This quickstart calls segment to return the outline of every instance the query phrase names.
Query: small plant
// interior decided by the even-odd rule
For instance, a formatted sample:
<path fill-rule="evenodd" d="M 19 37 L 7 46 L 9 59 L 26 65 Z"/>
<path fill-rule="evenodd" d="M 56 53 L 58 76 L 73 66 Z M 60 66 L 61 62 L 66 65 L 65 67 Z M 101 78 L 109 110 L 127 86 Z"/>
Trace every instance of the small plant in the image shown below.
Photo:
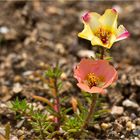
<path fill-rule="evenodd" d="M 77 86 L 82 90 L 82 94 L 84 99 L 84 103 L 82 105 L 83 100 L 73 97 L 70 99 L 71 107 L 63 106 L 62 104 L 68 96 L 61 98 L 60 90 L 63 86 L 63 82 L 61 79 L 61 75 L 62 73 L 57 64 L 55 67 L 49 67 L 42 79 L 46 82 L 51 92 L 50 99 L 38 96 L 33 96 L 34 99 L 38 100 L 47 104 L 48 105 L 44 108 L 48 111 L 45 113 L 41 110 L 37 109 L 33 106 L 28 104 L 26 100 L 19 101 L 19 98 L 12 102 L 12 107 L 13 111 L 15 111 L 18 118 L 22 118 L 23 116 L 32 127 L 38 138 L 42 140 L 55 138 L 59 139 L 84 138 L 88 137 L 88 127 L 93 125 L 99 121 L 96 120 L 108 113 L 108 110 L 100 108 L 103 104 L 100 99 L 100 96 L 106 92 L 105 89 L 111 85 L 112 83 L 116 81 L 118 76 L 117 72 L 113 66 L 108 62 L 113 58 L 109 56 L 109 52 L 110 51 L 106 50 L 111 48 L 114 42 L 127 38 L 129 36 L 129 32 L 121 24 L 117 29 L 117 22 L 118 14 L 115 9 L 107 9 L 102 16 L 94 12 L 88 12 L 82 17 L 84 25 L 84 29 L 78 36 L 91 41 L 91 43 L 93 46 L 97 45 L 100 53 L 96 54 L 96 58 L 89 58 L 87 59 L 83 58 L 78 65 L 74 68 L 74 77 L 78 80 Z"/>
<path fill-rule="evenodd" d="M 27 103 L 27 101 L 25 99 L 21 101 L 17 98 L 16 99 L 13 103 L 12 101 L 12 110 L 16 112 L 16 117 L 17 115 L 18 119 L 22 119 L 23 116 L 24 118 L 24 119 L 28 120 L 28 122 L 32 127 L 37 134 L 39 134 L 38 138 L 42 138 L 40 139 L 45 140 L 45 138 L 50 132 L 54 130 L 54 126 L 52 122 L 48 119 L 48 114 L 44 114 L 38 109 L 37 109 L 31 105 Z"/>
<path fill-rule="evenodd" d="M 92 94 L 92 100 L 90 108 L 87 116 L 85 120 L 81 129 L 82 130 L 86 129 L 92 117 L 92 115 L 95 115 L 96 106 L 99 95 L 99 93 L 104 93 L 104 89 L 106 88 L 110 85 L 117 80 L 117 71 L 109 64 L 110 56 L 105 56 L 106 52 L 107 54 L 107 49 L 111 48 L 114 42 L 127 38 L 129 35 L 129 33 L 122 24 L 117 29 L 117 22 L 118 14 L 116 10 L 114 9 L 107 9 L 103 15 L 102 16 L 97 13 L 93 12 L 88 12 L 82 16 L 84 26 L 84 30 L 80 33 L 77 35 L 80 37 L 89 40 L 93 46 L 98 46 L 99 49 L 100 47 L 100 52 L 97 56 L 97 58 L 93 58 L 96 60 L 90 59 L 82 59 L 80 63 L 74 70 L 74 76 L 77 80 L 78 82 L 77 86 L 82 89 L 82 90 Z"/>

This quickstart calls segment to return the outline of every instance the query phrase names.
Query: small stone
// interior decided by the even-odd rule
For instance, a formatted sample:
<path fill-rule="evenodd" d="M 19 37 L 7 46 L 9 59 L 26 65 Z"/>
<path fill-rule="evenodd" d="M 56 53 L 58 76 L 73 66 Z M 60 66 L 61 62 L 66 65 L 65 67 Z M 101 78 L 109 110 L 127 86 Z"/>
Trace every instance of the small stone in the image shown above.
<path fill-rule="evenodd" d="M 135 82 L 137 86 L 140 86 L 140 79 L 135 79 Z"/>
<path fill-rule="evenodd" d="M 65 74 L 64 72 L 62 73 L 60 78 L 63 80 L 66 80 L 67 78 L 66 72 Z"/>
<path fill-rule="evenodd" d="M 70 90 L 72 88 L 72 84 L 68 81 L 66 81 L 63 85 L 60 91 L 61 93 L 65 93 L 63 92 Z"/>
<path fill-rule="evenodd" d="M 133 134 L 137 136 L 138 135 L 140 135 L 140 129 L 135 129 L 137 130 L 133 130 Z"/>
<path fill-rule="evenodd" d="M 94 124 L 94 126 L 93 127 L 97 130 L 101 130 L 101 128 L 99 124 Z"/>
<path fill-rule="evenodd" d="M 8 86 L 2 86 L 1 89 L 1 93 L 3 94 L 7 94 L 9 91 L 7 87 Z"/>
<path fill-rule="evenodd" d="M 17 133 L 18 136 L 20 136 L 24 134 L 24 131 L 22 130 L 18 130 Z"/>
<path fill-rule="evenodd" d="M 37 105 L 36 109 L 37 107 L 37 110 L 43 110 L 44 108 L 45 107 L 41 104 Z"/>
<path fill-rule="evenodd" d="M 123 74 L 121 77 L 121 83 L 125 84 L 127 80 L 127 78 L 126 74 Z"/>
<path fill-rule="evenodd" d="M 15 136 L 11 136 L 11 139 L 9 140 L 17 140 L 19 139 Z"/>
<path fill-rule="evenodd" d="M 123 135 L 122 134 L 120 138 L 123 139 L 126 137 Z"/>
<path fill-rule="evenodd" d="M 52 14 L 58 14 L 58 12 L 59 8 L 53 6 L 49 6 L 51 7 L 47 8 L 47 13 Z"/>
<path fill-rule="evenodd" d="M 133 140 L 140 140 L 140 137 L 138 136 L 138 137 L 134 137 L 134 139 Z M 132 139 L 131 140 L 132 140 Z"/>
<path fill-rule="evenodd" d="M 14 83 L 13 91 L 14 93 L 18 93 L 22 91 L 23 89 L 20 83 L 16 83 L 15 85 Z"/>
<path fill-rule="evenodd" d="M 21 82 L 22 81 L 22 77 L 18 75 L 17 74 L 14 78 L 14 82 Z"/>
<path fill-rule="evenodd" d="M 90 58 L 91 57 L 95 57 L 95 55 L 94 51 L 88 50 L 80 50 L 77 55 L 81 58 L 86 57 Z"/>
<path fill-rule="evenodd" d="M 131 113 L 131 115 L 130 115 L 132 120 L 136 119 L 137 117 L 135 113 Z"/>
<path fill-rule="evenodd" d="M 33 71 L 25 71 L 23 74 L 23 76 L 29 76 L 33 74 Z"/>
<path fill-rule="evenodd" d="M 140 106 L 138 104 L 134 102 L 129 100 L 130 99 L 125 99 L 127 100 L 124 100 L 122 104 L 123 104 L 123 106 L 127 107 L 138 108 Z"/>
<path fill-rule="evenodd" d="M 0 71 L 0 77 L 3 77 L 5 75 L 5 71 Z"/>
<path fill-rule="evenodd" d="M 138 118 L 135 120 L 137 125 L 140 125 L 140 118 Z"/>
<path fill-rule="evenodd" d="M 0 134 L 5 135 L 5 128 L 4 127 L 0 127 Z"/>
<path fill-rule="evenodd" d="M 110 128 L 111 125 L 107 123 L 102 123 L 101 126 L 102 129 L 105 130 L 109 128 Z"/>
<path fill-rule="evenodd" d="M 115 121 L 114 127 L 116 132 L 120 133 L 123 129 L 123 127 L 120 123 L 116 122 Z"/>
<path fill-rule="evenodd" d="M 135 129 L 136 127 L 136 125 L 130 121 L 129 120 L 126 124 L 127 130 L 130 131 Z"/>
<path fill-rule="evenodd" d="M 6 108 L 8 106 L 6 104 L 2 103 L 0 105 L 1 108 Z"/>
<path fill-rule="evenodd" d="M 62 55 L 66 52 L 63 44 L 60 43 L 56 44 L 55 48 L 56 46 L 56 51 L 61 54 L 62 54 Z"/>
<path fill-rule="evenodd" d="M 25 119 L 24 119 L 22 120 L 21 121 L 17 123 L 16 128 L 18 128 L 22 127 L 23 123 L 24 125 Z"/>
<path fill-rule="evenodd" d="M 9 32 L 9 29 L 5 26 L 1 27 L 0 28 L 0 33 L 5 34 Z"/>
<path fill-rule="evenodd" d="M 119 115 L 123 114 L 124 110 L 124 108 L 120 106 L 113 106 L 111 112 L 111 114 Z"/>

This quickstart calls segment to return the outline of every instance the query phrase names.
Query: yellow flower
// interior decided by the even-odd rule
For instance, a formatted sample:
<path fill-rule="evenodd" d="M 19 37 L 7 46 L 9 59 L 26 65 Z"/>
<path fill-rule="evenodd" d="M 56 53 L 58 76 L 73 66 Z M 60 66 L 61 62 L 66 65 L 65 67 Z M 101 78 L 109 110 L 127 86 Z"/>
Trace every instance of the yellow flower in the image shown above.
<path fill-rule="evenodd" d="M 113 44 L 114 42 L 127 38 L 129 36 L 129 32 L 127 31 L 123 25 L 120 25 L 117 29 L 117 22 L 118 14 L 116 10 L 114 9 L 107 9 L 103 15 L 102 16 L 97 13 L 93 12 L 89 12 L 85 14 L 82 16 L 84 25 L 84 27 L 83 31 L 78 34 L 79 37 L 89 40 L 93 46 L 96 45 L 102 46 L 109 49 Z"/>

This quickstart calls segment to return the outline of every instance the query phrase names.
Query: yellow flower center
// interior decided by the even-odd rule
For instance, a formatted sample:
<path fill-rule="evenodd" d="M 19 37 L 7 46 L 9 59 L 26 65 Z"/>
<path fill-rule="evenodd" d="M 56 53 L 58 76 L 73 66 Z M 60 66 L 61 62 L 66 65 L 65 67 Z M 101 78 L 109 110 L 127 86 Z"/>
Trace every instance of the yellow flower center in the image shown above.
<path fill-rule="evenodd" d="M 86 77 L 86 81 L 89 87 L 92 88 L 93 86 L 97 86 L 100 85 L 103 81 L 104 83 L 104 77 L 102 76 L 97 76 L 93 73 L 89 73 Z"/>
<path fill-rule="evenodd" d="M 99 39 L 100 37 L 100 41 L 101 40 L 103 44 L 108 44 L 109 42 L 109 40 L 111 36 L 111 31 L 110 31 L 106 29 L 100 28 L 100 30 L 99 28 L 95 34 Z"/>

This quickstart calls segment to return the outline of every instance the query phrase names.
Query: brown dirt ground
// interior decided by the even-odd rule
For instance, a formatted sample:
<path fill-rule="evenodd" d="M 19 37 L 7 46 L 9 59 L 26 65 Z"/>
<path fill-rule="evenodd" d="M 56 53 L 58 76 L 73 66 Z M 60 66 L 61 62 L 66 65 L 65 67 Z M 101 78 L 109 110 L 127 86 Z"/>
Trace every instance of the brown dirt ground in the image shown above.
<path fill-rule="evenodd" d="M 92 50 L 92 48 L 89 42 L 81 39 L 78 39 L 77 34 L 83 29 L 83 25 L 80 20 L 81 14 L 85 11 L 95 11 L 101 13 L 103 13 L 106 8 L 117 7 L 120 11 L 119 18 L 119 22 L 125 26 L 131 34 L 130 38 L 116 43 L 111 49 L 111 55 L 113 58 L 113 65 L 117 68 L 119 75 L 118 81 L 114 88 L 110 88 L 106 97 L 106 102 L 109 107 L 118 106 L 122 107 L 125 110 L 119 115 L 111 115 L 104 119 L 99 121 L 99 125 L 103 123 L 111 124 L 111 127 L 106 130 L 98 129 L 93 132 L 92 139 L 133 139 L 137 140 L 140 139 L 140 57 L 140 2 L 138 1 L 120 1 L 116 2 L 110 1 L 105 1 L 93 2 L 88 0 L 86 1 L 71 1 L 61 0 L 57 1 L 51 0 L 49 1 L 43 1 L 39 3 L 36 1 L 24 1 L 20 2 L 16 1 L 12 2 L 13 1 L 0 2 L 0 29 L 5 26 L 8 30 L 7 33 L 0 33 L 0 107 L 1 127 L 9 121 L 12 123 L 14 119 L 9 115 L 9 111 L 4 108 L 9 101 L 13 101 L 17 97 L 22 99 L 26 97 L 30 101 L 32 101 L 31 95 L 38 95 L 47 97 L 47 90 L 43 86 L 43 81 L 36 75 L 41 74 L 48 68 L 48 64 L 53 65 L 58 61 L 62 69 L 67 76 L 67 78 L 64 83 L 62 93 L 71 96 L 80 96 L 80 91 L 76 86 L 76 81 L 73 77 L 73 66 L 80 61 L 81 57 L 78 55 L 78 51 L 87 49 Z M 123 103 L 127 98 L 138 105 L 136 108 L 132 106 L 128 107 L 124 106 Z M 135 129 L 127 130 L 127 124 L 128 120 L 135 125 Z M 12 134 L 16 136 L 18 130 L 13 126 Z M 30 140 L 32 137 L 30 133 L 26 139 Z M 135 133 L 137 129 L 139 133 Z"/>

